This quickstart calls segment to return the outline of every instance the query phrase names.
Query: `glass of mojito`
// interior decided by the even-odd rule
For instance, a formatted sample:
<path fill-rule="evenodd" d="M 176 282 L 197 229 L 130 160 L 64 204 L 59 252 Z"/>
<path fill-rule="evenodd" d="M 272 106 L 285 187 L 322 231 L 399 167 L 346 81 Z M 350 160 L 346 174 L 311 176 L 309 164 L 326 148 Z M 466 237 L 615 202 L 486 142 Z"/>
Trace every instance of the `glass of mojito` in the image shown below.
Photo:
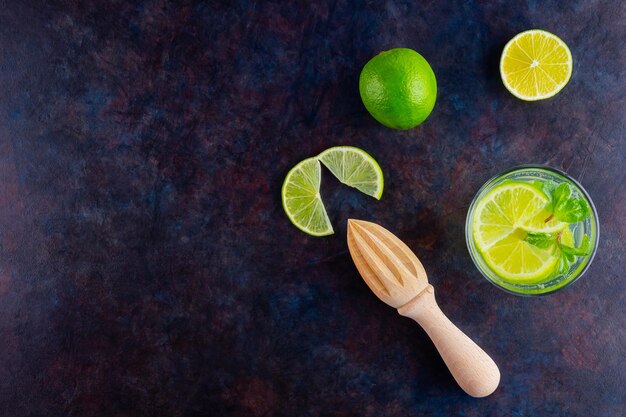
<path fill-rule="evenodd" d="M 597 214 L 591 198 L 579 183 L 562 171 L 542 165 L 523 165 L 499 174 L 485 183 L 473 199 L 467 215 L 465 231 L 468 248 L 473 261 L 481 273 L 492 283 L 503 290 L 519 295 L 538 295 L 552 293 L 572 283 L 587 270 L 595 254 L 599 237 L 599 226 Z"/>

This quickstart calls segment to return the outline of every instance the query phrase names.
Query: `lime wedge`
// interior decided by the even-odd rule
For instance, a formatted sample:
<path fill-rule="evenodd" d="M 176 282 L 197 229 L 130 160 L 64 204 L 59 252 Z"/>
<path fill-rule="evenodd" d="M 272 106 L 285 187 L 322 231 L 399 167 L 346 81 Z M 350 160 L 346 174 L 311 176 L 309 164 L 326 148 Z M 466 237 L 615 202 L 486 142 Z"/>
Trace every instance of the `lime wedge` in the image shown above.
<path fill-rule="evenodd" d="M 335 175 L 339 181 L 377 199 L 381 198 L 384 186 L 384 180 L 382 171 L 376 160 L 367 153 L 359 148 L 347 146 L 340 146 L 329 148 L 318 156 L 319 160 Z"/>
<path fill-rule="evenodd" d="M 549 276 L 553 271 L 559 258 L 554 254 L 554 248 L 542 249 L 530 244 L 524 240 L 528 232 L 552 233 L 564 229 L 568 224 L 554 220 L 546 221 L 550 216 L 544 209 L 549 200 L 544 193 L 529 184 L 521 182 L 510 182 L 496 187 L 480 200 L 474 212 L 473 225 L 473 237 L 478 250 L 491 269 L 501 278 L 518 282 L 528 282 L 539 281 Z"/>
<path fill-rule="evenodd" d="M 285 179 L 281 190 L 283 207 L 287 215 L 292 223 L 301 230 L 310 235 L 315 236 L 323 236 L 330 235 L 334 233 L 332 225 L 325 210 L 320 194 L 321 172 L 321 167 L 318 159 L 314 157 L 302 161 L 289 171 Z"/>
<path fill-rule="evenodd" d="M 283 208 L 292 223 L 301 230 L 312 236 L 324 236 L 333 234 L 334 232 L 320 196 L 321 170 L 320 160 L 343 184 L 353 187 L 370 196 L 380 199 L 384 186 L 383 175 L 379 165 L 369 154 L 358 148 L 346 146 L 341 146 L 328 149 L 316 157 L 307 159 L 299 163 L 286 175 L 281 192 Z"/>

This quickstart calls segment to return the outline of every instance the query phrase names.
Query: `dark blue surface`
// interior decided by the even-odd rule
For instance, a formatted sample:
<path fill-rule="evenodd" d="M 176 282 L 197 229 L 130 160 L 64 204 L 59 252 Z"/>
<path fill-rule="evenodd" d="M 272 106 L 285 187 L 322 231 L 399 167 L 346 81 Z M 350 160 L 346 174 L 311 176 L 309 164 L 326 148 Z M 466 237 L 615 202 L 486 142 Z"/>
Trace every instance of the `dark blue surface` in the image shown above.
<path fill-rule="evenodd" d="M 617 417 L 626 409 L 625 187 L 626 7 L 618 2 L 585 1 L 561 2 L 365 1 L 295 2 L 113 1 L 0 2 L 0 416 L 536 416 Z M 598 253 L 588 273 L 571 287 L 544 298 L 518 298 L 493 288 L 474 268 L 464 243 L 464 219 L 472 196 L 490 176 L 521 163 L 544 163 L 564 170 L 584 184 L 597 205 L 602 232 Z M 423 331 L 370 294 L 351 262 L 345 243 L 345 223 L 349 216 L 376 221 L 402 237 L 423 261 L 444 312 L 493 356 L 502 371 L 501 387 L 491 396 L 480 400 L 469 398 L 456 385 Z M 297 162 L 336 144 L 362 146 L 381 163 L 387 186 L 380 202 L 341 186 L 324 171 L 324 199 L 337 233 L 324 239 L 305 236 L 288 222 L 280 205 L 280 188 L 285 174 Z M 358 95 L 358 73 L 370 57 L 392 47 L 412 47 L 428 59 L 438 79 L 438 101 L 429 119 L 417 128 L 402 133 L 382 127 L 367 114 Z M 571 83 L 553 99 L 535 103 L 520 102 L 503 88 L 497 67 L 503 45 L 515 34 L 530 27 L 548 29 L 568 43 L 575 61 Z"/>

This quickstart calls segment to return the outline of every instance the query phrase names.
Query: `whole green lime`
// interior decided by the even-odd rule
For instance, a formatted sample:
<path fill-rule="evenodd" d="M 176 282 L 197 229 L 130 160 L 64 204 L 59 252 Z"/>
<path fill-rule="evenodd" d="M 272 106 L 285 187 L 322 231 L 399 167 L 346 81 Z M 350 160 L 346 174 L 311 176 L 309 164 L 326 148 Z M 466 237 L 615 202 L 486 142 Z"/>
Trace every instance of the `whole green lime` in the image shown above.
<path fill-rule="evenodd" d="M 414 50 L 406 48 L 395 48 L 381 53 L 371 59 L 364 67 L 360 75 L 359 84 L 360 95 L 367 110 L 375 119 L 385 126 L 396 129 L 410 129 L 422 123 L 430 114 L 436 101 L 437 89 L 435 74 L 426 59 Z"/>

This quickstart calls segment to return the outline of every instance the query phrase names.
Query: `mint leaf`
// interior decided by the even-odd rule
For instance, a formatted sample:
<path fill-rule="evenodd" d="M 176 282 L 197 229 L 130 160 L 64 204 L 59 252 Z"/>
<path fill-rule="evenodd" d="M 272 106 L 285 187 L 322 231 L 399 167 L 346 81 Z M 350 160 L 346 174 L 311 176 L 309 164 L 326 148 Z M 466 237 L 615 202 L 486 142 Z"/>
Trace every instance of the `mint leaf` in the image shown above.
<path fill-rule="evenodd" d="M 549 180 L 548 180 L 540 184 L 542 184 L 542 190 L 548 197 L 551 201 L 553 199 L 552 195 L 558 186 L 558 184 L 553 181 Z"/>
<path fill-rule="evenodd" d="M 590 240 L 588 235 L 584 235 L 581 244 L 578 248 L 572 247 L 565 245 L 561 245 L 561 251 L 566 255 L 574 257 L 575 256 L 586 256 L 590 254 L 592 249 Z"/>
<path fill-rule="evenodd" d="M 591 252 L 591 243 L 588 235 L 584 235 L 581 244 L 578 248 L 568 246 L 559 243 L 559 260 L 555 272 L 555 276 L 567 274 L 572 264 L 574 264 L 578 256 L 588 256 Z"/>
<path fill-rule="evenodd" d="M 577 257 L 588 256 L 592 250 L 590 239 L 588 235 L 584 235 L 581 244 L 578 248 L 569 246 L 561 243 L 560 237 L 562 232 L 557 233 L 528 233 L 524 240 L 529 243 L 542 249 L 548 249 L 556 246 L 555 254 L 559 257 L 553 276 L 565 275 L 569 272 L 571 265 L 575 263 Z"/>
<path fill-rule="evenodd" d="M 590 214 L 591 210 L 586 200 L 579 198 L 569 198 L 555 206 L 553 212 L 554 217 L 564 222 L 571 223 L 576 223 L 585 219 Z"/>
<path fill-rule="evenodd" d="M 545 193 L 544 188 L 544 183 L 536 180 L 529 183 L 531 186 L 540 191 Z"/>
<path fill-rule="evenodd" d="M 549 201 L 547 208 L 549 208 L 551 201 L 552 203 L 553 197 L 552 195 L 557 186 L 555 182 L 549 180 L 543 181 L 534 180 L 528 184 L 545 194 Z"/>
<path fill-rule="evenodd" d="M 566 256 L 560 256 L 557 265 L 555 273 L 555 276 L 562 275 L 566 275 L 569 271 L 571 263 L 570 262 Z"/>
<path fill-rule="evenodd" d="M 571 189 L 567 183 L 562 183 L 550 192 L 550 202 L 547 208 L 550 211 L 556 216 L 557 210 L 562 210 L 563 205 L 567 202 L 571 194 Z"/>
<path fill-rule="evenodd" d="M 525 239 L 528 243 L 543 249 L 546 249 L 554 245 L 557 239 L 557 234 L 537 233 L 528 233 Z"/>
<path fill-rule="evenodd" d="M 555 200 L 562 200 L 568 198 L 571 194 L 571 189 L 568 183 L 562 183 L 557 185 L 554 183 L 555 188 L 552 190 L 552 194 Z"/>
<path fill-rule="evenodd" d="M 557 186 L 554 182 L 548 181 L 543 184 L 543 191 L 549 197 L 549 202 L 546 206 L 546 210 L 552 214 L 551 218 L 555 218 L 560 221 L 568 223 L 576 223 L 585 219 L 590 214 L 591 210 L 586 200 L 581 198 L 571 198 L 572 192 L 570 185 L 566 183 L 562 183 Z"/>
<path fill-rule="evenodd" d="M 546 180 L 544 183 L 544 189 L 551 194 L 555 191 L 554 190 L 558 187 L 558 184 L 555 182 L 551 180 Z"/>

